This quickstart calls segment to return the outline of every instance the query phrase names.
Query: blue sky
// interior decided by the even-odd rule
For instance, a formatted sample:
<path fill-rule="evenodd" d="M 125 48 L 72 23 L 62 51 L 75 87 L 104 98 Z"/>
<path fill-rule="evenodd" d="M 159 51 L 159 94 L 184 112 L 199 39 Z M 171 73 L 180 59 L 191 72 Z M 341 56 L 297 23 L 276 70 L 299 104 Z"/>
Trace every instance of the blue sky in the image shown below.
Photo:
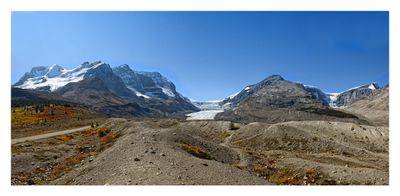
<path fill-rule="evenodd" d="M 85 61 L 101 60 L 113 66 L 129 64 L 133 70 L 148 71 L 158 71 L 176 84 L 177 90 L 187 97 L 198 100 L 218 100 L 235 93 L 250 84 L 254 84 L 273 74 L 279 74 L 290 81 L 298 81 L 321 88 L 324 92 L 339 92 L 352 87 L 376 81 L 381 85 L 387 84 L 389 76 L 389 55 L 388 12 L 12 12 L 12 83 L 16 82 L 23 74 L 35 66 L 58 64 L 67 68 L 73 68 Z"/>

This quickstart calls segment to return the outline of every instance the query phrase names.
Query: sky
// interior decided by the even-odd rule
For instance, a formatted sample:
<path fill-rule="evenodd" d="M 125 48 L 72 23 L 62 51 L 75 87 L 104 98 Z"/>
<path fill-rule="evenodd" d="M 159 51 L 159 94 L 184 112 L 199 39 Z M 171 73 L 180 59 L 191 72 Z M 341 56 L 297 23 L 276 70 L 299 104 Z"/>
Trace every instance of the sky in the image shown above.
<path fill-rule="evenodd" d="M 156 71 L 161 73 L 176 85 L 178 92 L 189 98 L 196 100 L 220 100 L 239 91 L 248 85 L 256 83 L 273 74 L 279 74 L 285 79 L 318 87 L 325 92 L 339 92 L 374 81 L 382 86 L 389 83 L 389 20 L 388 12 L 12 12 L 12 83 L 17 82 L 21 76 L 35 66 L 49 66 L 55 64 L 71 69 L 86 61 L 92 62 L 100 59 L 113 67 L 128 63 L 132 69 L 140 71 Z"/>

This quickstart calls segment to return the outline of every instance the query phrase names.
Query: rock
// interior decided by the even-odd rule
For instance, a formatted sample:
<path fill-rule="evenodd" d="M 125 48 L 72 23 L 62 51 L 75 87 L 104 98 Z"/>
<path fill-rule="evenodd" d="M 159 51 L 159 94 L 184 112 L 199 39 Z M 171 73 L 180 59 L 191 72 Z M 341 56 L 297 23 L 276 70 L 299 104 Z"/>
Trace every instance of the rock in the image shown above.
<path fill-rule="evenodd" d="M 181 180 L 183 178 L 180 176 L 178 176 L 178 179 Z"/>
<path fill-rule="evenodd" d="M 135 161 L 140 161 L 140 159 L 136 157 L 134 160 Z"/>
<path fill-rule="evenodd" d="M 31 144 L 22 144 L 18 145 L 18 147 L 31 147 L 33 145 Z"/>
<path fill-rule="evenodd" d="M 208 166 L 208 164 L 206 163 L 204 163 L 201 165 Z"/>
<path fill-rule="evenodd" d="M 30 179 L 27 181 L 28 185 L 34 185 L 36 183 L 31 179 Z"/>
<path fill-rule="evenodd" d="M 332 170 L 332 173 L 336 173 L 338 172 L 334 170 L 333 172 Z"/>
<path fill-rule="evenodd" d="M 160 153 L 160 156 L 167 156 L 163 153 Z"/>

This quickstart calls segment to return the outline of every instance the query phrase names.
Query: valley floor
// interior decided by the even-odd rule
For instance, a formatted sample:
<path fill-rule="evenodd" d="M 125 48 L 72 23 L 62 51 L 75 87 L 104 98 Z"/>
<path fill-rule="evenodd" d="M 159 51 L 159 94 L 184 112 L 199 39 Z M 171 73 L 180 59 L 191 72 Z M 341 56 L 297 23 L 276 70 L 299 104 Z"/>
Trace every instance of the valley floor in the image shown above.
<path fill-rule="evenodd" d="M 108 120 L 100 127 L 65 135 L 12 145 L 12 184 L 69 184 L 82 185 L 86 184 L 107 185 L 149 185 L 182 184 L 203 185 L 224 184 L 228 185 L 241 184 L 290 184 L 294 185 L 315 184 L 389 184 L 388 141 L 389 131 L 387 127 L 370 126 L 339 122 L 316 121 L 289 122 L 273 124 L 260 123 L 240 124 L 223 121 L 180 121 L 171 119 L 138 120 L 113 118 Z"/>

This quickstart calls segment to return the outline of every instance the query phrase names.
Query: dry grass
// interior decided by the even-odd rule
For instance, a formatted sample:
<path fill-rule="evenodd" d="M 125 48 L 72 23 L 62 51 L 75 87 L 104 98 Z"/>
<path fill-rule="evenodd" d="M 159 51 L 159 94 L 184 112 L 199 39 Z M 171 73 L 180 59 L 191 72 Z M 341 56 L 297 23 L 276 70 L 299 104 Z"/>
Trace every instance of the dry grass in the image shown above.
<path fill-rule="evenodd" d="M 301 172 L 297 173 L 287 168 L 280 168 L 282 169 L 278 169 L 275 173 L 271 175 L 269 179 L 270 181 L 279 185 L 297 185 L 312 184 L 316 184 L 317 182 L 321 177 L 321 172 L 314 168 L 306 168 Z"/>
<path fill-rule="evenodd" d="M 302 183 L 302 178 L 301 180 L 300 176 L 296 176 L 287 168 L 284 168 L 280 169 L 272 175 L 271 175 L 269 179 L 270 181 L 279 185 L 301 185 Z"/>
<path fill-rule="evenodd" d="M 48 180 L 50 180 L 50 181 L 58 178 L 66 173 L 72 169 L 73 167 L 74 166 L 80 163 L 81 163 L 81 161 L 88 157 L 92 155 L 92 153 L 78 153 L 64 159 L 65 160 L 61 162 L 56 165 L 52 170 L 49 176 L 48 175 Z"/>
<path fill-rule="evenodd" d="M 15 155 L 20 154 L 30 152 L 33 150 L 28 148 L 23 147 L 15 146 L 17 145 L 12 145 L 11 147 L 11 151 L 12 155 L 17 154 Z"/>
<path fill-rule="evenodd" d="M 108 129 L 104 127 L 100 127 L 98 128 L 89 128 L 81 132 L 81 136 L 87 136 L 89 135 L 102 137 L 108 134 L 111 130 Z"/>
<path fill-rule="evenodd" d="M 56 136 L 55 138 L 64 142 L 67 142 L 73 139 L 74 137 L 71 135 L 63 135 L 59 136 Z"/>
<path fill-rule="evenodd" d="M 106 144 L 111 142 L 115 140 L 118 136 L 118 134 L 112 131 L 111 130 L 108 134 L 102 137 L 101 137 L 100 141 L 102 144 Z"/>
<path fill-rule="evenodd" d="M 210 160 L 213 159 L 212 157 L 201 148 L 197 146 L 192 146 L 188 144 L 183 143 L 179 145 L 181 146 L 181 148 L 185 150 L 187 152 L 199 158 L 206 159 Z"/>
<path fill-rule="evenodd" d="M 104 120 L 100 115 L 91 111 L 86 108 L 73 106 L 55 105 L 49 104 L 51 105 L 40 105 L 40 109 L 38 109 L 39 105 L 19 107 L 11 107 L 11 134 L 12 138 L 24 137 L 52 132 L 60 130 L 68 129 L 77 127 L 90 125 L 90 123 L 96 122 L 100 122 Z"/>
<path fill-rule="evenodd" d="M 76 118 L 80 116 L 79 110 L 73 107 L 69 107 L 53 105 L 51 106 L 44 106 L 43 111 L 38 111 L 32 106 L 13 108 L 11 114 L 11 122 L 12 128 L 16 128 L 25 126 L 34 125 L 43 125 L 57 121 L 62 121 L 66 119 Z"/>
<path fill-rule="evenodd" d="M 230 130 L 236 130 L 240 129 L 240 125 L 236 123 L 232 123 L 231 121 L 230 126 Z"/>
<path fill-rule="evenodd" d="M 45 184 L 58 178 L 72 170 L 76 165 L 81 164 L 84 159 L 91 157 L 111 146 L 119 136 L 118 133 L 107 128 L 101 127 L 94 128 L 90 128 L 80 132 L 49 138 L 44 142 L 34 145 L 38 148 L 24 147 L 17 145 L 12 145 L 12 153 L 16 156 L 25 156 L 25 153 L 33 153 L 32 159 L 30 160 L 36 167 L 30 167 L 12 174 L 12 184 L 26 185 L 35 184 Z M 57 156 L 51 155 L 44 155 L 43 150 L 51 151 L 57 153 Z M 39 151 L 34 149 L 41 149 Z"/>

